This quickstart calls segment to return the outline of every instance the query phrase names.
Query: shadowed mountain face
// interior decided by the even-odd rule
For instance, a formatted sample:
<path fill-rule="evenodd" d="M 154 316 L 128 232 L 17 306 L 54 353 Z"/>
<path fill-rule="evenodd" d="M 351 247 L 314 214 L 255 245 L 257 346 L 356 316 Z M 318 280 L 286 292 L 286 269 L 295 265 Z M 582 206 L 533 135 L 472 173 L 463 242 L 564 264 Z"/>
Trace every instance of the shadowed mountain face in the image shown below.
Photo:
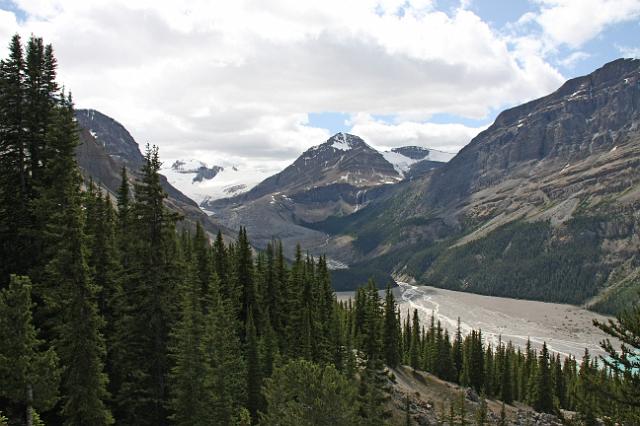
<path fill-rule="evenodd" d="M 473 139 L 454 159 L 425 177 L 406 185 L 398 185 L 391 196 L 346 218 L 331 218 L 313 226 L 318 230 L 332 233 L 336 241 L 350 234 L 355 268 L 376 267 L 411 280 L 445 287 L 489 294 L 577 303 L 590 302 L 600 309 L 611 311 L 628 300 L 638 282 L 640 261 L 638 257 L 640 221 L 640 60 L 617 60 L 586 76 L 570 80 L 552 94 L 501 113 L 493 125 Z"/>
<path fill-rule="evenodd" d="M 121 171 L 123 166 L 127 168 L 132 182 L 137 179 L 138 174 L 144 162 L 144 158 L 137 143 L 126 129 L 119 123 L 113 119 L 95 110 L 76 110 L 76 117 L 80 130 L 80 137 L 81 145 L 76 148 L 76 158 L 86 180 L 90 178 L 98 185 L 110 192 L 112 195 L 116 193 L 121 181 Z M 232 236 L 232 232 L 214 221 L 201 211 L 196 203 L 167 182 L 165 177 L 161 175 L 161 183 L 168 196 L 166 202 L 167 206 L 185 217 L 187 226 L 195 226 L 195 222 L 199 221 L 208 232 L 215 233 L 220 229 L 227 235 Z"/>

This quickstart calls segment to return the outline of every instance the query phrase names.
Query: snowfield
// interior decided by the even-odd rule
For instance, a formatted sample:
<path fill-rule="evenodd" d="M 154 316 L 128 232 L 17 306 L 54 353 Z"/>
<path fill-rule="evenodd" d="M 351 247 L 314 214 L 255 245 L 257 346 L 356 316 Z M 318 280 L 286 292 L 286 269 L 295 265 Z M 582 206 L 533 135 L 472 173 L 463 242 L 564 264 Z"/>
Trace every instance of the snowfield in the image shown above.
<path fill-rule="evenodd" d="M 200 205 L 205 201 L 231 197 L 248 191 L 256 185 L 274 173 L 272 169 L 261 169 L 244 164 L 230 164 L 222 162 L 219 166 L 223 168 L 211 179 L 204 179 L 198 183 L 193 181 L 200 167 L 211 167 L 198 160 L 179 160 L 179 167 L 174 167 L 175 162 L 161 169 L 160 173 L 166 177 L 169 183 Z"/>

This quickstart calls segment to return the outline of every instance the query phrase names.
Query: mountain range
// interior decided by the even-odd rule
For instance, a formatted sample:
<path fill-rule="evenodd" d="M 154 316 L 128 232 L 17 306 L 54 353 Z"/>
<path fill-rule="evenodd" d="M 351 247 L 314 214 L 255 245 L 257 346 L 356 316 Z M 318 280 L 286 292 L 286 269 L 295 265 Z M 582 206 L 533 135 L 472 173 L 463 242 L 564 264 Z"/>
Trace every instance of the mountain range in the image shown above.
<path fill-rule="evenodd" d="M 91 180 L 114 198 L 121 181 L 122 168 L 126 167 L 131 184 L 136 181 L 145 160 L 138 144 L 128 131 L 117 121 L 95 110 L 89 109 L 77 109 L 76 118 L 80 131 L 80 144 L 76 150 L 76 159 L 86 181 Z M 199 208 L 198 204 L 168 182 L 165 176 L 161 176 L 161 183 L 168 196 L 166 200 L 167 206 L 182 215 L 185 219 L 185 224 L 193 228 L 196 222 L 200 222 L 212 236 L 221 230 L 226 237 L 231 238 L 235 233 L 212 219 Z"/>
<path fill-rule="evenodd" d="M 640 202 L 640 60 L 619 59 L 585 76 L 569 80 L 552 94 L 505 111 L 455 156 L 426 148 L 408 146 L 381 153 L 353 134 L 339 133 L 307 151 L 281 172 L 268 177 L 227 164 L 209 165 L 193 160 L 178 160 L 163 170 L 171 203 L 189 213 L 191 220 L 206 220 L 210 229 L 236 230 L 245 225 L 259 249 L 276 237 L 289 246 L 298 243 L 312 254 L 327 254 L 337 288 L 352 288 L 374 275 L 382 286 L 391 278 L 490 295 L 582 304 L 604 312 L 614 312 L 636 300 L 640 268 L 639 250 Z M 142 159 L 136 143 L 121 125 L 96 111 L 82 110 L 77 113 L 84 145 L 78 149 L 78 159 L 85 172 L 112 189 L 122 164 L 134 169 Z"/>

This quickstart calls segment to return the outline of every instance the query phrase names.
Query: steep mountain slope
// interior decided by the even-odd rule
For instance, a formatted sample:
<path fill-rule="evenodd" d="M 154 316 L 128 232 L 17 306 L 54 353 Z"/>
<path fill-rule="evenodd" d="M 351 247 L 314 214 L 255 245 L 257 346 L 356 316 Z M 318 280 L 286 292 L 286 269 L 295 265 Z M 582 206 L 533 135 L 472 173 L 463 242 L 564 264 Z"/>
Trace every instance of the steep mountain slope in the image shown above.
<path fill-rule="evenodd" d="M 409 147 L 386 153 L 380 153 L 354 134 L 338 133 L 325 142 L 306 151 L 293 163 L 281 172 L 263 181 L 247 192 L 232 198 L 206 201 L 201 206 L 214 213 L 214 217 L 230 228 L 246 226 L 258 247 L 263 247 L 273 238 L 281 238 L 292 251 L 297 242 L 314 254 L 329 252 L 330 264 L 335 268 L 344 267 L 344 263 L 354 260 L 349 236 L 331 240 L 325 232 L 312 229 L 312 224 L 330 217 L 342 217 L 352 214 L 368 204 L 382 200 L 391 192 L 390 188 L 406 184 L 408 176 L 425 174 L 445 163 L 437 160 L 449 159 L 448 154 L 416 147 Z"/>
<path fill-rule="evenodd" d="M 138 145 L 128 131 L 119 123 L 113 119 L 95 110 L 76 110 L 76 116 L 80 129 L 80 135 L 81 145 L 76 148 L 76 158 L 86 181 L 90 178 L 96 183 L 111 193 L 115 194 L 121 181 L 121 170 L 124 165 L 127 169 L 131 180 L 135 180 L 144 162 L 144 158 Z M 209 217 L 200 209 L 196 203 L 169 183 L 165 177 L 161 176 L 162 186 L 169 196 L 166 202 L 168 207 L 180 213 L 185 217 L 187 226 L 195 226 L 195 222 L 201 222 L 204 228 L 211 233 L 216 233 L 221 229 L 225 235 L 232 236 L 232 232 Z"/>
<path fill-rule="evenodd" d="M 489 294 L 577 303 L 592 301 L 603 309 L 614 310 L 625 300 L 610 295 L 628 294 L 636 284 L 639 268 L 640 228 L 640 60 L 620 60 L 608 64 L 589 75 L 570 80 L 552 94 L 501 113 L 493 125 L 479 135 L 445 166 L 396 190 L 393 195 L 346 218 L 331 218 L 313 226 L 318 230 L 333 233 L 335 239 L 352 236 L 351 246 L 361 259 L 358 267 L 373 266 L 431 285 Z"/>

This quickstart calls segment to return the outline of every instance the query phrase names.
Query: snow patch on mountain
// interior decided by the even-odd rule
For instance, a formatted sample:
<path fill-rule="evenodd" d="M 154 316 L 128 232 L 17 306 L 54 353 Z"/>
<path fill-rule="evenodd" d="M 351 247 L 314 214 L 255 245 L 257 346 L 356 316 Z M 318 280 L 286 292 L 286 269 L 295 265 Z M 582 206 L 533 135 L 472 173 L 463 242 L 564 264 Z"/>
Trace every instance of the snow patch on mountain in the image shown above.
<path fill-rule="evenodd" d="M 383 157 L 390 163 L 391 163 L 397 172 L 402 175 L 409 171 L 411 165 L 422 160 L 418 160 L 407 157 L 399 153 L 390 151 L 382 152 Z"/>
<path fill-rule="evenodd" d="M 380 152 L 386 160 L 392 164 L 396 171 L 403 176 L 410 170 L 412 165 L 422 161 L 447 162 L 455 156 L 455 154 L 445 152 L 421 147 L 412 146 L 408 147 L 395 148 L 390 151 Z"/>
<path fill-rule="evenodd" d="M 347 139 L 347 135 L 344 133 L 339 133 L 335 138 L 331 146 L 335 149 L 345 151 L 352 149 L 352 147 L 350 143 L 349 143 Z"/>
<path fill-rule="evenodd" d="M 237 164 L 228 164 L 224 163 L 210 167 L 200 160 L 190 159 L 188 160 L 177 160 L 168 167 L 163 167 L 160 172 L 166 177 L 169 183 L 200 205 L 205 201 L 231 197 L 241 194 L 249 190 L 262 181 L 273 174 L 273 170 L 264 170 L 247 165 Z"/>

